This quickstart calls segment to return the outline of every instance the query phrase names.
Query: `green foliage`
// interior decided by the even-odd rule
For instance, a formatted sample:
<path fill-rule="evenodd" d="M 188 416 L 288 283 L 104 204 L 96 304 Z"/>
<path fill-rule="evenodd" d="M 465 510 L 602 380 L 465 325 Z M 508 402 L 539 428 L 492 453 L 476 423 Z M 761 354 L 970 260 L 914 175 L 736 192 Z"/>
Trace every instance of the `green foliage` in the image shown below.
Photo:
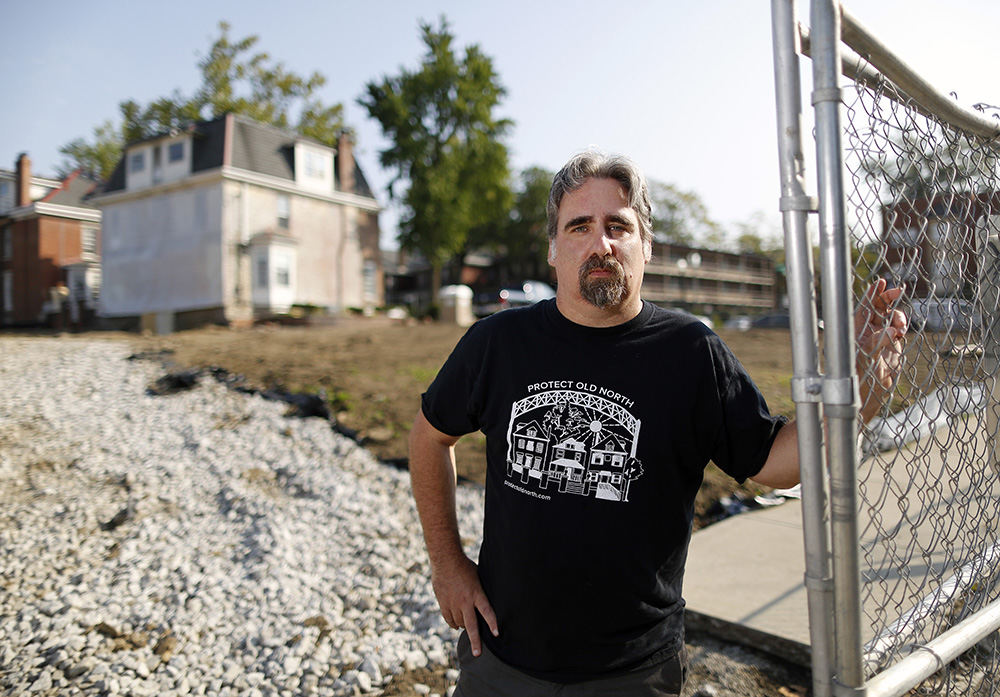
<path fill-rule="evenodd" d="M 780 251 L 782 260 L 784 259 L 783 238 L 781 230 L 768 223 L 765 214 L 760 211 L 756 211 L 747 220 L 735 223 L 737 250 L 742 253 L 773 256 L 774 252 Z"/>
<path fill-rule="evenodd" d="M 509 215 L 494 233 L 482 239 L 476 239 L 476 235 L 470 235 L 469 247 L 491 249 L 502 260 L 503 268 L 501 274 L 505 282 L 530 278 L 543 280 L 549 275 L 547 258 L 548 246 L 546 207 L 553 173 L 541 167 L 530 167 L 520 173 L 520 185 L 514 196 L 514 203 Z"/>
<path fill-rule="evenodd" d="M 79 167 L 83 174 L 93 179 L 105 179 L 110 175 L 121 156 L 122 145 L 112 121 L 108 120 L 93 129 L 94 138 L 92 143 L 80 137 L 61 147 L 60 152 L 68 158 L 58 170 L 59 177 L 64 177 Z"/>
<path fill-rule="evenodd" d="M 650 181 L 649 185 L 653 211 L 653 229 L 655 238 L 659 241 L 690 246 L 701 246 L 720 249 L 725 243 L 725 234 L 721 225 L 712 219 L 705 204 L 697 193 L 690 191 L 684 191 L 672 184 Z"/>
<path fill-rule="evenodd" d="M 144 106 L 130 98 L 119 103 L 121 125 L 117 131 L 109 120 L 95 130 L 93 143 L 78 138 L 59 150 L 70 159 L 64 167 L 67 171 L 79 166 L 104 179 L 110 175 L 125 144 L 181 128 L 191 122 L 219 117 L 227 113 L 239 114 L 276 127 L 294 130 L 302 135 L 331 146 L 336 144 L 340 132 L 344 129 L 342 104 L 325 105 L 314 94 L 327 79 L 317 71 L 305 78 L 292 72 L 265 52 L 250 54 L 260 39 L 255 35 L 234 41 L 229 38 L 229 23 L 219 22 L 219 36 L 198 64 L 203 82 L 194 95 L 186 97 L 177 90 Z"/>
<path fill-rule="evenodd" d="M 387 188 L 390 197 L 401 201 L 405 209 L 399 223 L 399 239 L 402 249 L 420 252 L 433 266 L 438 276 L 441 264 L 465 251 L 470 234 L 482 237 L 507 215 L 511 202 L 507 148 L 501 140 L 513 123 L 494 114 L 505 93 L 490 59 L 475 45 L 467 46 L 462 57 L 457 56 L 447 21 L 443 17 L 437 29 L 424 22 L 419 26 L 426 52 L 417 70 L 402 68 L 399 74 L 368 83 L 359 102 L 380 125 L 391 145 L 379 153 L 381 164 L 395 173 Z M 407 189 L 400 197 L 396 188 L 405 183 Z"/>

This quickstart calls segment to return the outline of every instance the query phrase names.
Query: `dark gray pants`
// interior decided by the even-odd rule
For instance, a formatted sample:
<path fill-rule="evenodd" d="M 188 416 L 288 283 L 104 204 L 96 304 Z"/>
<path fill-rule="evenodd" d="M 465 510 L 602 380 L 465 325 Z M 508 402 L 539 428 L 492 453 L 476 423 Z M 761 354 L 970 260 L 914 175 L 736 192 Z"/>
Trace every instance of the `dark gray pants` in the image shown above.
<path fill-rule="evenodd" d="M 458 657 L 461 674 L 453 697 L 603 697 L 609 695 L 625 697 L 676 697 L 680 695 L 688 670 L 686 653 L 682 647 L 680 653 L 663 662 L 627 673 L 581 683 L 563 684 L 537 679 L 505 664 L 483 647 L 480 657 L 473 657 L 467 633 L 462 632 L 458 644 Z"/>

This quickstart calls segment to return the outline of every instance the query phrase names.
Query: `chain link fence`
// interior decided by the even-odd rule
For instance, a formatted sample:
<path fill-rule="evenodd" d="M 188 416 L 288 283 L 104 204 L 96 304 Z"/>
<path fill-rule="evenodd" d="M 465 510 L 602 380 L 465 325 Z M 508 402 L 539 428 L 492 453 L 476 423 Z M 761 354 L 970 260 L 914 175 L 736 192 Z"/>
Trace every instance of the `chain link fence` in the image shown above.
<path fill-rule="evenodd" d="M 847 215 L 851 230 L 855 301 L 870 281 L 880 276 L 905 289 L 902 305 L 911 323 L 902 371 L 886 415 L 869 423 L 864 432 L 864 450 L 859 475 L 863 626 L 868 627 L 864 658 L 869 678 L 987 606 L 1000 595 L 1000 484 L 997 477 L 997 358 L 995 336 L 1000 315 L 997 294 L 996 244 L 1000 221 L 999 143 L 954 128 L 885 79 L 873 82 L 860 70 L 844 86 Z M 921 693 L 956 695 L 983 695 L 1000 693 L 1000 654 L 995 633 L 922 685 Z"/>
<path fill-rule="evenodd" d="M 955 696 L 1000 694 L 1000 637 L 997 632 L 1000 591 L 1000 451 L 997 444 L 1000 405 L 1000 125 L 998 108 L 980 104 L 956 120 L 958 97 L 935 94 L 844 11 L 842 35 L 850 47 L 834 53 L 844 75 L 839 92 L 842 161 L 830 166 L 842 169 L 844 222 L 847 232 L 850 296 L 857 306 L 869 285 L 879 278 L 906 289 L 899 304 L 910 320 L 902 372 L 881 414 L 863 427 L 851 508 L 858 545 L 856 568 L 860 583 L 839 578 L 836 560 L 830 573 L 839 593 L 858 592 L 852 602 L 833 604 L 830 656 L 813 657 L 814 674 L 828 658 L 830 681 L 820 675 L 814 684 L 815 694 L 837 693 L 844 685 L 876 695 L 930 694 Z M 858 674 L 864 685 L 852 682 L 846 626 L 859 634 L 862 643 Z M 946 651 L 942 640 L 979 621 L 976 631 Z M 808 54 L 818 43 L 816 27 L 802 33 L 800 49 Z M 922 657 L 924 668 L 905 675 L 900 666 L 914 663 L 914 656 Z M 835 280 L 825 279 L 809 292 L 828 294 Z M 837 519 L 837 481 L 833 481 L 833 518 Z M 831 557 L 838 556 L 835 519 Z M 831 344 L 835 337 L 823 336 L 818 344 Z M 776 48 L 776 66 L 784 61 Z"/>

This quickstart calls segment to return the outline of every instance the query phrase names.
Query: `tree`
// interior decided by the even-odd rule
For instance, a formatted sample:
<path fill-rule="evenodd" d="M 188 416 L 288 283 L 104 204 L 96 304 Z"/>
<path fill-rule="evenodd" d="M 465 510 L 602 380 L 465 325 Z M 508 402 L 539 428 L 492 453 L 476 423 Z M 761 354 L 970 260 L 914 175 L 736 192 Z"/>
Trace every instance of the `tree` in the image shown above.
<path fill-rule="evenodd" d="M 711 218 L 706 206 L 698 194 L 692 191 L 684 191 L 672 184 L 650 181 L 649 185 L 653 211 L 653 227 L 654 235 L 658 241 L 690 246 L 722 247 L 725 241 L 725 233 L 721 225 Z"/>
<path fill-rule="evenodd" d="M 975 138 L 937 125 L 930 127 L 930 132 L 924 134 L 914 125 L 904 125 L 876 146 L 869 147 L 860 163 L 867 183 L 886 200 L 898 201 L 932 197 L 936 194 L 980 192 L 988 189 L 994 180 L 1000 163 L 1000 157 L 991 149 L 978 145 Z"/>
<path fill-rule="evenodd" d="M 130 98 L 119 103 L 120 127 L 116 129 L 109 120 L 95 130 L 93 143 L 78 138 L 59 150 L 69 158 L 63 169 L 67 171 L 80 167 L 102 178 L 110 176 L 125 144 L 177 129 L 196 120 L 216 118 L 228 113 L 240 114 L 279 128 L 289 129 L 333 147 L 344 127 L 342 104 L 325 105 L 314 94 L 325 83 L 326 78 L 316 71 L 307 77 L 298 76 L 264 52 L 248 55 L 260 39 L 255 34 L 233 42 L 229 37 L 230 26 L 225 22 L 219 22 L 220 35 L 197 65 L 202 73 L 202 84 L 194 95 L 186 97 L 177 90 L 144 106 Z"/>
<path fill-rule="evenodd" d="M 755 211 L 747 220 L 735 223 L 737 248 L 740 253 L 763 255 L 768 255 L 777 250 L 783 251 L 783 241 L 781 231 L 775 228 L 767 219 L 766 215 L 761 211 Z"/>
<path fill-rule="evenodd" d="M 509 181 L 508 150 L 501 140 L 513 123 L 494 114 L 505 93 L 490 59 L 475 45 L 468 46 L 460 59 L 453 48 L 454 38 L 443 16 L 437 29 L 426 23 L 419 25 L 426 51 L 418 70 L 401 69 L 399 74 L 368 83 L 359 102 L 378 123 L 391 145 L 380 152 L 380 163 L 396 172 L 388 186 L 389 198 L 397 198 L 396 187 L 405 182 L 408 190 L 400 197 L 404 210 L 399 223 L 400 248 L 421 253 L 433 267 L 432 287 L 435 303 L 443 263 L 465 251 L 470 232 L 492 224 L 506 216 L 512 202 Z"/>
<path fill-rule="evenodd" d="M 94 138 L 92 144 L 83 138 L 78 138 L 60 148 L 60 152 L 68 158 L 58 169 L 58 175 L 62 178 L 74 170 L 80 169 L 84 175 L 92 179 L 105 179 L 110 175 L 121 156 L 122 150 L 122 143 L 111 120 L 107 120 L 102 124 L 94 128 L 93 134 Z"/>
<path fill-rule="evenodd" d="M 628 492 L 631 482 L 639 478 L 644 474 L 644 470 L 642 466 L 641 461 L 634 457 L 629 457 L 626 462 L 622 473 L 625 483 L 623 490 L 622 500 L 627 501 Z"/>
<path fill-rule="evenodd" d="M 499 253 L 503 259 L 505 282 L 517 279 L 545 279 L 548 275 L 548 242 L 546 209 L 553 173 L 541 167 L 530 167 L 521 172 L 519 189 L 515 195 L 513 207 L 509 216 L 497 235 L 490 239 L 482 240 L 481 244 Z"/>

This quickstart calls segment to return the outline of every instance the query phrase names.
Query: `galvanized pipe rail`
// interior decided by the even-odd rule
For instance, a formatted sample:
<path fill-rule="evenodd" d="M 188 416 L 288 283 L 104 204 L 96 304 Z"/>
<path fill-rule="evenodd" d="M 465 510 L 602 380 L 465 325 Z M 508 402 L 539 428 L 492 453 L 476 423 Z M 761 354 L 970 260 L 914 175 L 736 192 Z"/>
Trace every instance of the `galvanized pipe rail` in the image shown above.
<path fill-rule="evenodd" d="M 796 36 L 793 0 L 772 0 L 772 25 L 781 189 L 780 208 L 782 212 L 791 325 L 793 370 L 792 396 L 795 403 L 803 503 L 802 515 L 805 556 L 805 584 L 807 595 L 814 697 L 832 697 L 833 635 L 833 601 L 827 518 L 828 491 L 822 448 L 821 378 L 819 372 L 817 322 L 813 278 L 813 259 L 807 224 L 807 216 L 816 210 L 816 201 L 807 195 L 802 140 L 802 113 L 801 82 L 795 42 Z"/>
<path fill-rule="evenodd" d="M 928 83 L 905 62 L 894 54 L 857 19 L 841 5 L 841 28 L 842 40 L 853 52 L 841 51 L 841 70 L 843 75 L 874 89 L 887 85 L 891 88 L 883 94 L 887 97 L 903 103 L 908 96 L 915 103 L 917 110 L 924 115 L 942 121 L 959 130 L 990 140 L 997 140 L 1000 147 L 1000 122 L 976 111 L 963 107 Z M 811 57 L 812 43 L 810 30 L 800 25 L 798 29 L 802 54 Z"/>
<path fill-rule="evenodd" d="M 830 504 L 836 647 L 837 652 L 834 695 L 854 694 L 863 688 L 865 678 L 862 660 L 859 539 L 857 516 L 858 416 L 860 401 L 855 364 L 856 351 L 851 288 L 850 252 L 846 221 L 846 198 L 843 181 L 840 71 L 840 15 L 837 0 L 811 0 L 813 86 L 812 103 L 814 107 L 818 176 L 821 274 L 825 328 L 825 375 L 822 386 L 831 492 Z"/>

